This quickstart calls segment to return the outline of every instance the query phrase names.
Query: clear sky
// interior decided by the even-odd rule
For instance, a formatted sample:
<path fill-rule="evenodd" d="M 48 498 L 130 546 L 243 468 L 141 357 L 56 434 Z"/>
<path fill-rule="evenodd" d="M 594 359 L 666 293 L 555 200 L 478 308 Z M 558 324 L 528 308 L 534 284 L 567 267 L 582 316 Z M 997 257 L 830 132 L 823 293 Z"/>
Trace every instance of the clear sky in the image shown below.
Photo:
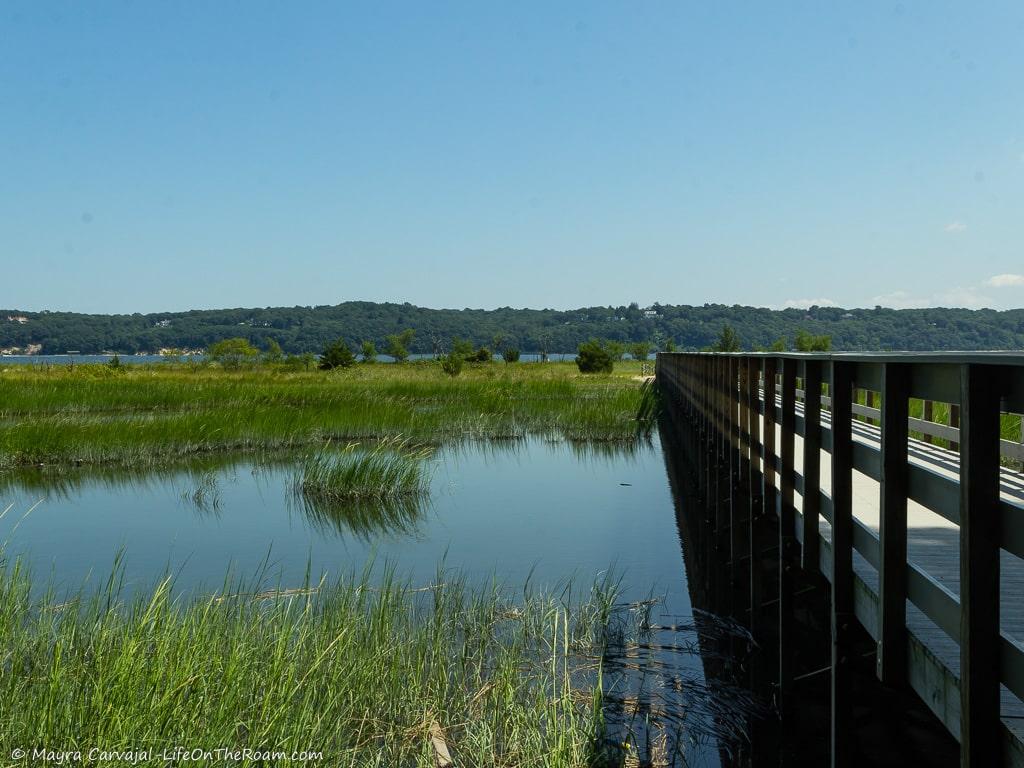
<path fill-rule="evenodd" d="M 159 311 L 204 307 L 332 304 L 353 299 L 403 301 L 434 307 L 569 307 L 630 302 L 924 306 L 1024 306 L 1024 3 L 1008 2 L 512 3 L 31 2 L 0 5 L 0 307 L 108 312 Z"/>

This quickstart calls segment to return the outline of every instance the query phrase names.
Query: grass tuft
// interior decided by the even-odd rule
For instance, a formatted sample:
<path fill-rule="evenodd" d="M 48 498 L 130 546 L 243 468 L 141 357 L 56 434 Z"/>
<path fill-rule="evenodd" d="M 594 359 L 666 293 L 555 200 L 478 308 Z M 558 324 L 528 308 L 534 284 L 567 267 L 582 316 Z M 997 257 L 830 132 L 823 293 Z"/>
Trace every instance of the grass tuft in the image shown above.
<path fill-rule="evenodd" d="M 430 489 L 430 475 L 426 461 L 432 454 L 432 449 L 425 447 L 411 448 L 405 440 L 385 440 L 368 450 L 353 442 L 340 452 L 325 449 L 308 455 L 301 460 L 293 481 L 294 490 L 305 498 L 328 502 L 368 500 L 385 501 L 408 496 L 427 495 Z"/>
<path fill-rule="evenodd" d="M 107 750 L 142 749 L 153 753 L 142 765 L 163 765 L 161 751 L 187 747 L 323 752 L 316 765 L 436 767 L 436 752 L 431 736 L 441 734 L 456 764 L 580 768 L 601 764 L 605 750 L 600 661 L 613 590 L 600 585 L 576 608 L 541 594 L 527 594 L 513 605 L 496 588 L 469 589 L 458 574 L 441 572 L 435 585 L 417 590 L 386 573 L 382 583 L 363 576 L 289 590 L 234 584 L 213 597 L 177 598 L 169 578 L 124 602 L 116 573 L 98 593 L 59 601 L 52 592 L 33 599 L 29 580 L 17 561 L 0 566 L 0 643 L 4 649 L 4 669 L 18 672 L 0 676 L 0 744 L 62 744 Z"/>

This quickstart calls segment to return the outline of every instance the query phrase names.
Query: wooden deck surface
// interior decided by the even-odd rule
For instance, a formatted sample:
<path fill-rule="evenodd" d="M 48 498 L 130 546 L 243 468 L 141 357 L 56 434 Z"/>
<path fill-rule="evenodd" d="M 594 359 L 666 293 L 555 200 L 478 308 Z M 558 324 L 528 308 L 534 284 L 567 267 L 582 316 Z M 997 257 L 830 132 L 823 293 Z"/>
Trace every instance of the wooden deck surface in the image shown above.
<path fill-rule="evenodd" d="M 960 653 L 958 643 L 908 601 L 907 620 L 909 630 L 925 650 L 913 659 L 911 675 L 917 677 L 914 686 L 937 715 L 957 732 L 959 727 L 959 685 Z M 958 595 L 960 587 L 959 554 L 959 526 L 912 500 L 908 504 L 908 559 L 953 595 Z M 1001 625 L 1003 633 L 1020 646 L 1024 646 L 1024 561 L 1004 550 L 1001 554 Z M 853 474 L 853 516 L 878 537 L 881 487 L 878 482 L 856 470 Z M 877 614 L 878 574 L 874 567 L 855 551 L 854 566 L 861 583 L 858 598 L 858 619 L 877 640 Z M 959 454 L 913 438 L 909 447 L 909 461 L 937 474 L 959 480 Z M 1009 740 L 1010 754 L 1004 764 L 1024 765 L 1024 703 L 1004 687 L 1001 711 Z M 1024 507 L 1024 475 L 1004 468 L 1001 473 L 1001 497 L 1015 506 Z M 879 428 L 856 420 L 853 427 L 854 440 L 878 449 L 880 441 Z M 831 490 L 831 456 L 823 450 L 821 454 L 821 490 L 828 496 Z M 803 445 L 799 433 L 795 438 L 795 471 L 803 474 Z M 822 547 L 822 570 L 827 575 L 831 556 L 828 547 Z M 821 537 L 830 542 L 830 524 L 823 520 L 820 525 Z M 780 430 L 776 430 L 776 456 L 781 454 Z M 822 428 L 829 428 L 829 413 L 822 411 Z M 802 500 L 797 492 L 794 502 L 799 513 Z"/>

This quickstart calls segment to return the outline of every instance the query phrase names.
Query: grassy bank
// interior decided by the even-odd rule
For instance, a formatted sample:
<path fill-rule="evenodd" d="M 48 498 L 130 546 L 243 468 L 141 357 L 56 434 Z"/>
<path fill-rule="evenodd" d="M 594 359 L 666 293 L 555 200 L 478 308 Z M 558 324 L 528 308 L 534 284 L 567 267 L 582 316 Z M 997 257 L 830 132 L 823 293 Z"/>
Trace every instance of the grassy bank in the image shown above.
<path fill-rule="evenodd" d="M 365 578 L 344 580 L 316 589 L 254 594 L 242 587 L 192 601 L 174 601 L 169 581 L 123 604 L 113 586 L 90 597 L 61 602 L 51 595 L 32 599 L 29 581 L 16 564 L 0 567 L 0 638 L 6 671 L 0 678 L 0 743 L 5 750 L 42 744 L 78 748 L 170 750 L 179 747 L 323 752 L 323 759 L 301 764 L 435 767 L 440 742 L 462 766 L 588 766 L 597 764 L 603 738 L 600 657 L 614 599 L 614 588 L 597 586 L 583 603 L 569 608 L 558 599 L 535 594 L 510 603 L 495 589 L 469 589 L 452 573 L 442 573 L 436 586 L 417 590 L 389 579 L 375 586 Z M 157 754 L 145 764 L 166 765 Z"/>
<path fill-rule="evenodd" d="M 362 365 L 338 371 L 288 373 L 263 370 L 237 372 L 164 366 L 125 366 L 117 372 L 102 366 L 0 367 L 0 466 L 59 463 L 153 465 L 174 457 L 210 452 L 272 450 L 335 441 L 397 438 L 432 444 L 469 439 L 506 439 L 534 433 L 574 440 L 629 440 L 635 435 L 643 402 L 639 364 L 622 363 L 611 376 L 580 375 L 573 363 L 469 365 L 458 379 L 446 376 L 434 362 L 402 365 Z"/>

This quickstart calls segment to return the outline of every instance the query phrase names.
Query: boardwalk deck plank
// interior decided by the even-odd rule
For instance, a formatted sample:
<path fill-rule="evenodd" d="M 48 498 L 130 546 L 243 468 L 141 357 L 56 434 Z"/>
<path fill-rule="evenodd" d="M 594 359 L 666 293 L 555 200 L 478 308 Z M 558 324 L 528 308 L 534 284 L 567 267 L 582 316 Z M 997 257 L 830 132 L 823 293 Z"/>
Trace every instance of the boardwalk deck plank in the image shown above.
<path fill-rule="evenodd" d="M 907 510 L 908 532 L 908 559 L 954 595 L 959 595 L 960 581 L 959 552 L 959 526 L 910 499 Z M 1019 644 L 1024 644 L 1024 561 L 1003 549 L 1000 554 L 1001 580 L 1000 622 L 1003 633 Z M 960 649 L 959 644 L 909 601 L 906 623 L 910 632 L 955 680 L 960 672 Z M 878 536 L 880 517 L 880 484 L 856 469 L 853 473 L 853 516 Z M 1004 686 L 1001 690 L 1001 713 L 1010 744 L 1007 764 L 1024 765 L 1024 703 Z M 911 438 L 909 446 L 909 462 L 954 480 L 959 479 L 959 457 L 957 453 Z M 1001 499 L 1024 509 L 1024 476 L 1005 467 L 1001 472 Z M 878 572 L 856 551 L 853 570 L 877 601 L 879 586 Z M 878 427 L 855 421 L 853 440 L 877 450 L 881 445 Z M 823 449 L 820 454 L 820 482 L 822 493 L 831 496 L 831 455 Z M 954 708 L 948 720 L 959 717 L 959 701 L 926 701 L 934 710 L 937 706 Z M 803 439 L 797 434 L 795 471 L 803 473 Z M 823 541 L 830 542 L 831 525 L 822 519 L 820 530 Z M 829 418 L 826 411 L 822 416 L 822 427 L 829 429 Z M 795 508 L 802 510 L 802 496 L 795 495 Z M 877 636 L 877 627 L 865 627 Z"/>

